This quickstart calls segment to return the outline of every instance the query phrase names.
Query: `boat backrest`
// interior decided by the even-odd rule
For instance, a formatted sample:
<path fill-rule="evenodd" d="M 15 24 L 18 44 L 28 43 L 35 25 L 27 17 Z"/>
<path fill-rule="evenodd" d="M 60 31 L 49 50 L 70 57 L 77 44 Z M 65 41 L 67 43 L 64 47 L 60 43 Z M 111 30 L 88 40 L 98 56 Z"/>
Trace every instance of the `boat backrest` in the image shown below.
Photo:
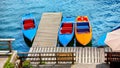
<path fill-rule="evenodd" d="M 72 23 L 64 23 L 63 22 L 62 27 L 72 27 Z"/>
<path fill-rule="evenodd" d="M 63 34 L 71 34 L 73 29 L 71 28 L 73 27 L 62 27 L 60 31 L 62 35 Z"/>
<path fill-rule="evenodd" d="M 78 34 L 79 33 L 88 32 L 91 30 L 89 29 L 77 29 Z"/>
<path fill-rule="evenodd" d="M 36 27 L 35 26 L 34 20 L 32 19 L 27 19 L 23 21 L 24 29 L 27 30 L 28 29 Z"/>
<path fill-rule="evenodd" d="M 80 29 L 89 29 L 89 23 L 88 22 L 85 22 L 81 23 L 77 23 L 77 27 L 75 28 Z"/>
<path fill-rule="evenodd" d="M 77 26 L 89 26 L 89 22 L 77 22 Z"/>

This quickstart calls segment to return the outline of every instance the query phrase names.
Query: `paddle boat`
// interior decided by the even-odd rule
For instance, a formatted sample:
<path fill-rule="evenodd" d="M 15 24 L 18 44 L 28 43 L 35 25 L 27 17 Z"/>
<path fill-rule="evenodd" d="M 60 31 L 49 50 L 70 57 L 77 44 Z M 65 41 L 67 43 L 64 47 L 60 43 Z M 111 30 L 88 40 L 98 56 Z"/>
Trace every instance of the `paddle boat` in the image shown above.
<path fill-rule="evenodd" d="M 63 17 L 62 22 L 61 21 L 60 27 L 58 33 L 58 38 L 61 45 L 62 43 L 62 46 L 66 47 L 70 42 L 73 38 L 74 36 L 74 22 L 75 18 L 73 17 Z"/>
<path fill-rule="evenodd" d="M 35 19 L 32 14 L 25 14 L 24 16 L 23 14 L 22 21 L 22 26 L 23 24 L 22 30 L 24 38 L 25 41 L 28 46 L 31 47 L 35 36 L 36 35 L 37 27 L 35 20 Z"/>
<path fill-rule="evenodd" d="M 79 16 L 76 18 L 75 31 L 75 36 L 78 42 L 84 46 L 85 46 L 91 41 L 92 37 L 92 26 L 91 28 L 90 23 L 87 16 Z"/>

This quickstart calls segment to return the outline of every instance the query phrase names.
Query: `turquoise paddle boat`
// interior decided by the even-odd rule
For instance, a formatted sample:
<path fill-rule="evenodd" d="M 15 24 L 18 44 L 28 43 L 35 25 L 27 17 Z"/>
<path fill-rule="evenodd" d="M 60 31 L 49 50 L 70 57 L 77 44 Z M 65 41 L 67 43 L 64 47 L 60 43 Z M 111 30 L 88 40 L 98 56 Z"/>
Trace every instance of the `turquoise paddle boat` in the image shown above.
<path fill-rule="evenodd" d="M 67 46 L 73 38 L 74 36 L 74 22 L 75 18 L 73 17 L 63 17 L 62 21 L 60 25 L 60 27 L 58 33 L 58 37 L 59 41 L 62 46 L 67 47 Z"/>
<path fill-rule="evenodd" d="M 31 47 L 35 36 L 36 34 L 37 29 L 37 25 L 34 17 L 32 14 L 25 14 L 24 16 L 23 14 L 22 21 L 22 26 L 23 24 L 22 30 L 24 38 L 25 41 L 28 46 Z"/>

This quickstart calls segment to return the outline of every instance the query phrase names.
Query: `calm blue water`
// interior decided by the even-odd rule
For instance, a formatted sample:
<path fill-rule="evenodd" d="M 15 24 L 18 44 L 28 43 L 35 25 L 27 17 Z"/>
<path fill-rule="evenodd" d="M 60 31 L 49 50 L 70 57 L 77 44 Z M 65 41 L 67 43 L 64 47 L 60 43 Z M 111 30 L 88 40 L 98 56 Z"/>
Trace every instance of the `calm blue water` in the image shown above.
<path fill-rule="evenodd" d="M 104 33 L 109 31 L 118 24 L 120 23 L 120 0 L 11 0 L 1 0 L 0 3 L 0 38 L 15 38 L 16 40 L 12 43 L 13 45 L 13 49 L 19 51 L 19 52 L 24 51 L 28 51 L 29 49 L 25 43 L 23 37 L 21 27 L 22 26 L 21 22 L 22 15 L 26 14 L 27 13 L 34 13 L 32 14 L 36 17 L 37 23 L 39 23 L 42 13 L 47 12 L 62 12 L 63 14 L 63 16 L 73 16 L 75 17 L 79 15 L 86 15 L 88 16 L 92 26 L 93 33 L 93 37 L 92 42 L 93 46 L 97 44 L 98 43 L 96 43 L 99 37 Z"/>

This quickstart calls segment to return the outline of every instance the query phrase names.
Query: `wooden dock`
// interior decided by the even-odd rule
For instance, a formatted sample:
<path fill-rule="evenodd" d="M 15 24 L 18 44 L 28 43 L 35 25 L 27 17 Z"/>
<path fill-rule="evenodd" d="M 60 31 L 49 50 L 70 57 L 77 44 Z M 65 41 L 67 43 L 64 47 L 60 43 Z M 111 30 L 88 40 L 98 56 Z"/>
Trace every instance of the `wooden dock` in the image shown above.
<path fill-rule="evenodd" d="M 43 13 L 42 18 L 41 16 L 41 20 L 39 24 L 36 36 L 33 43 L 32 47 L 37 46 L 45 47 L 48 46 L 52 46 L 56 47 L 57 43 L 58 31 L 62 16 L 62 13 Z"/>
<path fill-rule="evenodd" d="M 111 49 L 108 47 L 103 48 L 91 47 L 42 47 L 36 46 L 38 47 L 32 47 L 30 50 L 30 52 L 36 53 L 39 52 L 37 53 L 42 52 L 74 52 L 76 57 L 77 58 L 73 58 L 76 59 L 76 63 L 89 64 L 94 64 L 98 63 L 96 64 L 103 63 L 104 63 L 105 57 L 105 52 L 111 52 Z M 37 60 L 39 58 L 34 58 L 34 60 Z M 34 54 L 33 56 L 37 55 L 38 54 Z"/>

